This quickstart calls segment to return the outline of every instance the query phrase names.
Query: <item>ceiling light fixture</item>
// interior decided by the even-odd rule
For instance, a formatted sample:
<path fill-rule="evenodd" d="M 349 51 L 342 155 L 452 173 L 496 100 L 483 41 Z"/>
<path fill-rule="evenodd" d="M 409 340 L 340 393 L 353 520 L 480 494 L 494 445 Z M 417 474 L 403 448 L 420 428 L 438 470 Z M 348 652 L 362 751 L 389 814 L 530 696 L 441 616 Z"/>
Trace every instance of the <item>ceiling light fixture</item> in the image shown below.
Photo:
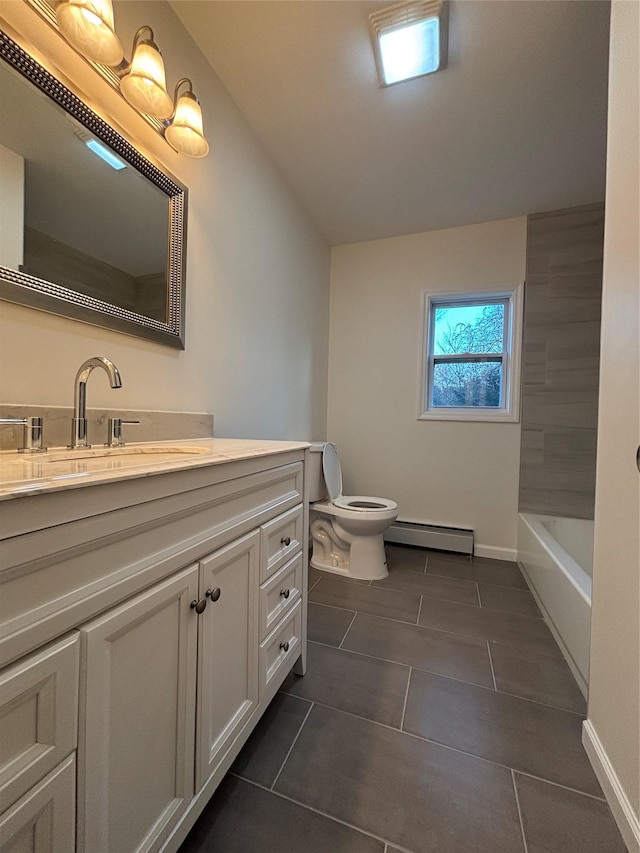
<path fill-rule="evenodd" d="M 385 86 L 433 73 L 445 67 L 447 38 L 447 8 L 445 0 L 418 0 L 418 2 L 403 2 L 370 15 L 370 26 L 379 78 L 381 86 Z"/>
<path fill-rule="evenodd" d="M 204 157 L 210 150 L 204 135 L 201 107 L 194 94 L 191 81 L 183 77 L 176 86 L 173 101 L 167 90 L 164 65 L 160 51 L 154 40 L 153 30 L 147 25 L 140 27 L 134 36 L 131 63 L 124 60 L 122 45 L 115 32 L 112 4 L 111 0 L 61 0 L 56 9 L 56 19 L 61 33 L 80 54 L 93 61 L 111 67 L 119 79 L 120 91 L 129 104 L 141 113 L 162 121 L 166 141 L 177 151 L 191 157 Z M 178 97 L 178 90 L 185 82 L 189 88 Z"/>

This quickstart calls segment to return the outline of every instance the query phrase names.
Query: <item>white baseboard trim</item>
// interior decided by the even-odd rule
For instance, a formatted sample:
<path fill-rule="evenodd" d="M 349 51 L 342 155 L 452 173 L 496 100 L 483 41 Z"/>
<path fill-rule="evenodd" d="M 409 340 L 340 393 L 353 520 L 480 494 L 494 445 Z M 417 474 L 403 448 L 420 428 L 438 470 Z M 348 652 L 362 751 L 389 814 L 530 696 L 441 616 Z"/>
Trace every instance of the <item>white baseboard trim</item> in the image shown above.
<path fill-rule="evenodd" d="M 640 818 L 635 813 L 603 746 L 590 720 L 586 719 L 583 724 L 582 742 L 614 817 L 626 845 L 630 853 L 640 853 Z"/>
<path fill-rule="evenodd" d="M 484 557 L 515 562 L 517 559 L 517 550 L 512 548 L 506 548 L 495 546 L 490 546 L 479 544 L 474 544 L 474 555 Z"/>

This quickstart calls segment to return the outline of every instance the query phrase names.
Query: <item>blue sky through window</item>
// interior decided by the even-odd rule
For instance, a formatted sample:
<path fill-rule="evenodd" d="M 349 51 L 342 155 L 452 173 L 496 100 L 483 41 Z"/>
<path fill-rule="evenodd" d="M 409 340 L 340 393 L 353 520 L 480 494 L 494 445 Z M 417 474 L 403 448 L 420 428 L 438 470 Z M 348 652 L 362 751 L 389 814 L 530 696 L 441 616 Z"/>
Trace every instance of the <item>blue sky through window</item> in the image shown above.
<path fill-rule="evenodd" d="M 449 307 L 445 306 L 435 308 L 434 339 L 434 355 L 449 354 L 459 352 L 501 352 L 503 347 L 504 313 L 504 303 L 484 303 L 477 305 L 469 305 Z M 494 331 L 489 341 L 488 336 L 480 333 L 474 336 L 478 343 L 465 346 L 457 345 L 452 348 L 452 341 L 455 337 L 456 327 L 460 324 L 467 326 L 478 326 L 479 333 L 484 309 L 488 307 L 492 308 L 496 313 L 496 319 L 502 329 L 502 335 L 496 336 Z M 465 343 L 469 344 L 468 336 L 463 336 Z"/>

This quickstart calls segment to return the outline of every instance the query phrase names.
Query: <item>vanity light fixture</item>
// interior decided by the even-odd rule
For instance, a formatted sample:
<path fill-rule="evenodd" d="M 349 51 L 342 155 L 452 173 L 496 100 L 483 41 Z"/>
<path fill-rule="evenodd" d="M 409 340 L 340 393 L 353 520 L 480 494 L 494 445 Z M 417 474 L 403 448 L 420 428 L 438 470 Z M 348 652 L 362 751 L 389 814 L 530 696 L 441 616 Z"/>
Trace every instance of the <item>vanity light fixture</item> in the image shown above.
<path fill-rule="evenodd" d="M 174 114 L 171 122 L 165 131 L 165 137 L 168 142 L 175 150 L 188 156 L 199 158 L 206 156 L 209 151 L 209 146 L 204 136 L 201 107 L 193 92 L 191 81 L 187 78 L 183 78 L 176 84 L 174 99 Z M 183 92 L 178 98 L 178 90 L 184 83 L 188 84 L 188 90 Z"/>
<path fill-rule="evenodd" d="M 142 114 L 160 120 L 166 141 L 179 153 L 198 158 L 206 156 L 210 149 L 204 135 L 201 107 L 194 94 L 191 80 L 183 77 L 176 86 L 173 101 L 167 90 L 164 65 L 160 51 L 154 40 L 153 30 L 147 25 L 140 27 L 134 36 L 131 63 L 124 59 L 122 46 L 115 32 L 112 4 L 111 0 L 61 0 L 56 9 L 56 18 L 60 31 L 76 50 L 90 60 L 110 67 L 119 79 L 120 90 L 126 101 Z M 185 82 L 189 88 L 178 96 L 178 91 Z"/>
<path fill-rule="evenodd" d="M 111 66 L 117 66 L 123 58 L 124 52 L 120 41 L 115 32 L 113 10 L 111 0 L 62 0 L 56 10 L 56 17 L 60 29 L 66 38 L 78 51 L 91 60 Z"/>
<path fill-rule="evenodd" d="M 370 27 L 380 83 L 383 87 L 436 72 L 446 65 L 447 22 L 447 8 L 445 0 L 417 0 L 417 2 L 402 2 L 370 15 Z"/>
<path fill-rule="evenodd" d="M 172 115 L 173 107 L 171 98 L 167 91 L 164 64 L 160 51 L 155 43 L 152 29 L 146 25 L 139 28 L 134 37 L 131 62 L 120 82 L 121 91 L 126 100 L 139 111 L 160 119 L 167 119 Z M 147 39 L 142 37 L 146 30 L 149 35 Z"/>

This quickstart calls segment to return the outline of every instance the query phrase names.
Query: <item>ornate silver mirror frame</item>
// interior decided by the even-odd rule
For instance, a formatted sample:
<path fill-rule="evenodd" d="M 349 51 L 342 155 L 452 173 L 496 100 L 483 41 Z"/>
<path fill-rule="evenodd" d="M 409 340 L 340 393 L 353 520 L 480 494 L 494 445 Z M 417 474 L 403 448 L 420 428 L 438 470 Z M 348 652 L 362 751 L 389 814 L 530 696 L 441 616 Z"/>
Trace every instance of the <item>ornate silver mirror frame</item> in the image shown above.
<path fill-rule="evenodd" d="M 166 322 L 148 317 L 19 271 L 0 265 L 0 299 L 24 305 L 150 340 L 180 349 L 185 348 L 185 282 L 187 191 L 175 178 L 157 168 L 65 86 L 37 62 L 5 33 L 0 30 L 0 57 L 132 166 L 167 196 L 169 215 Z"/>

